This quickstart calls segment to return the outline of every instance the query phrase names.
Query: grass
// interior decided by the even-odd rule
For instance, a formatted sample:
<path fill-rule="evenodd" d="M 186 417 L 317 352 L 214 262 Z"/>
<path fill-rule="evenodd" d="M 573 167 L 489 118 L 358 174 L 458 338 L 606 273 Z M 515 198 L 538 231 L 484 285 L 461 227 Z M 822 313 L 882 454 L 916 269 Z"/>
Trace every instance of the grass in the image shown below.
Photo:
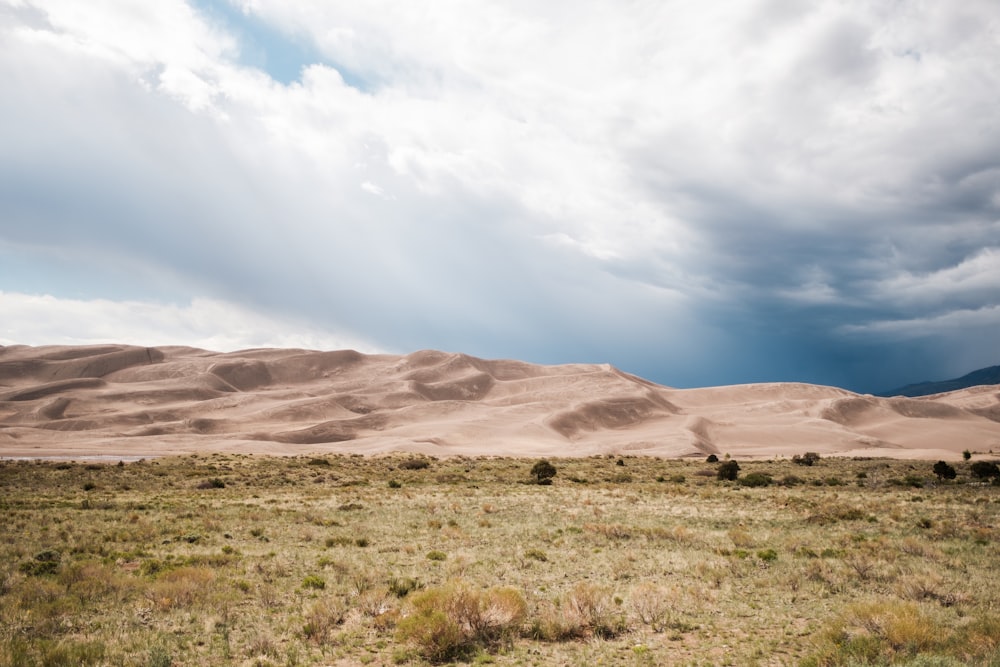
<path fill-rule="evenodd" d="M 716 665 L 1000 664 L 1000 588 L 993 585 L 1000 556 L 1000 488 L 971 475 L 968 463 L 956 464 L 957 479 L 938 482 L 930 462 L 824 459 L 806 467 L 787 461 L 740 461 L 740 478 L 775 480 L 759 486 L 716 480 L 715 466 L 699 461 L 623 458 L 550 459 L 558 472 L 548 487 L 531 482 L 533 461 L 513 459 L 316 456 L 274 458 L 221 454 L 148 460 L 119 466 L 37 461 L 0 461 L 0 665 L 83 665 L 421 665 L 452 661 L 473 664 Z"/>

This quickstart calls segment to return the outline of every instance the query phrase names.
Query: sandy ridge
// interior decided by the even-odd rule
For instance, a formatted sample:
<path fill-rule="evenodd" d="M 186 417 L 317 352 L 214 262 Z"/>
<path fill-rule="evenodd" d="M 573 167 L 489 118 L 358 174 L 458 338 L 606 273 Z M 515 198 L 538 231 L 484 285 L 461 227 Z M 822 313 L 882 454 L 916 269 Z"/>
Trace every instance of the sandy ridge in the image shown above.
<path fill-rule="evenodd" d="M 0 347 L 0 456 L 142 456 L 211 451 L 292 454 L 332 451 L 371 454 L 402 450 L 438 455 L 578 456 L 629 453 L 670 457 L 721 455 L 771 457 L 814 451 L 824 454 L 957 459 L 963 450 L 1000 452 L 1000 385 L 973 388 L 921 398 L 879 398 L 830 387 L 796 383 L 769 383 L 681 390 L 661 386 L 605 365 L 579 364 L 544 366 L 509 360 L 486 360 L 460 354 L 424 350 L 408 355 L 366 355 L 350 350 L 257 349 L 222 354 L 186 347 L 147 348 L 121 345 Z"/>

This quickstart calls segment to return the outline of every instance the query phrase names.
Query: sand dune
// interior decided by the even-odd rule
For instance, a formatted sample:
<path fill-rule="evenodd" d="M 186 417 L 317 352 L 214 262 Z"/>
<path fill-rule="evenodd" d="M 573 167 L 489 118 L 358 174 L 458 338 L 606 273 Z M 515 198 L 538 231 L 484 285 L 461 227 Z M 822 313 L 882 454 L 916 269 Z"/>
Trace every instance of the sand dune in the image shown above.
<path fill-rule="evenodd" d="M 369 454 L 400 450 L 440 455 L 579 456 L 628 453 L 672 457 L 702 457 L 710 453 L 747 457 L 789 456 L 813 450 L 822 454 L 957 459 L 965 449 L 1000 452 L 1000 386 L 979 387 L 914 399 L 864 396 L 836 388 L 796 383 L 768 383 L 683 390 L 660 386 L 605 365 L 543 366 L 426 350 L 403 356 L 265 348 L 224 354 L 184 347 L 148 348 L 108 345 L 79 347 L 0 347 L 0 456 L 142 456 L 211 451 L 288 454 L 336 451 Z"/>

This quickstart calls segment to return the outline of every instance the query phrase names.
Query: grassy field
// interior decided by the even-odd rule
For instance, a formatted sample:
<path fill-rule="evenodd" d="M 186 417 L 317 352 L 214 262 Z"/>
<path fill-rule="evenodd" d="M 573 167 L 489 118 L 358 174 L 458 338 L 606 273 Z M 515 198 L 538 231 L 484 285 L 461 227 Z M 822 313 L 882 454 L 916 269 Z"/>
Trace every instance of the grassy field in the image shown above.
<path fill-rule="evenodd" d="M 507 665 L 845 665 L 849 664 L 1000 665 L 1000 488 L 970 475 L 970 463 L 955 464 L 956 480 L 939 482 L 929 462 L 823 459 L 808 467 L 785 461 L 742 462 L 737 482 L 716 479 L 717 463 L 624 457 L 551 460 L 557 472 L 552 485 L 529 484 L 534 461 L 500 458 L 432 460 L 401 456 L 370 458 L 346 456 L 272 458 L 237 455 L 191 456 L 118 464 L 0 461 L 0 665 L 421 665 L 436 662 Z"/>

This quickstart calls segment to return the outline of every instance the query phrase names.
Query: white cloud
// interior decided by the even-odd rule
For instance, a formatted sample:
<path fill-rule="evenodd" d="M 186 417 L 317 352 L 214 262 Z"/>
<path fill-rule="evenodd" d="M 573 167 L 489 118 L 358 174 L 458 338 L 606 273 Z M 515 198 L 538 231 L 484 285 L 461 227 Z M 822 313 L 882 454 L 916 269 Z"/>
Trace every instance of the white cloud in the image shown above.
<path fill-rule="evenodd" d="M 131 301 L 64 299 L 46 295 L 33 295 L 0 291 L 0 309 L 5 313 L 0 329 L 0 345 L 89 344 L 115 342 L 150 346 L 161 345 L 187 345 L 215 351 L 228 351 L 258 347 L 285 347 L 326 350 L 351 348 L 364 352 L 378 352 L 377 347 L 353 337 L 333 335 L 316 329 L 305 323 L 281 319 L 255 312 L 239 305 L 212 299 L 199 298 L 186 305 Z"/>
<path fill-rule="evenodd" d="M 903 271 L 878 283 L 873 290 L 873 294 L 880 298 L 882 303 L 913 307 L 917 306 L 946 307 L 950 304 L 973 302 L 1000 305 L 1000 248 L 985 248 L 955 265 L 932 271 L 920 272 Z"/>

